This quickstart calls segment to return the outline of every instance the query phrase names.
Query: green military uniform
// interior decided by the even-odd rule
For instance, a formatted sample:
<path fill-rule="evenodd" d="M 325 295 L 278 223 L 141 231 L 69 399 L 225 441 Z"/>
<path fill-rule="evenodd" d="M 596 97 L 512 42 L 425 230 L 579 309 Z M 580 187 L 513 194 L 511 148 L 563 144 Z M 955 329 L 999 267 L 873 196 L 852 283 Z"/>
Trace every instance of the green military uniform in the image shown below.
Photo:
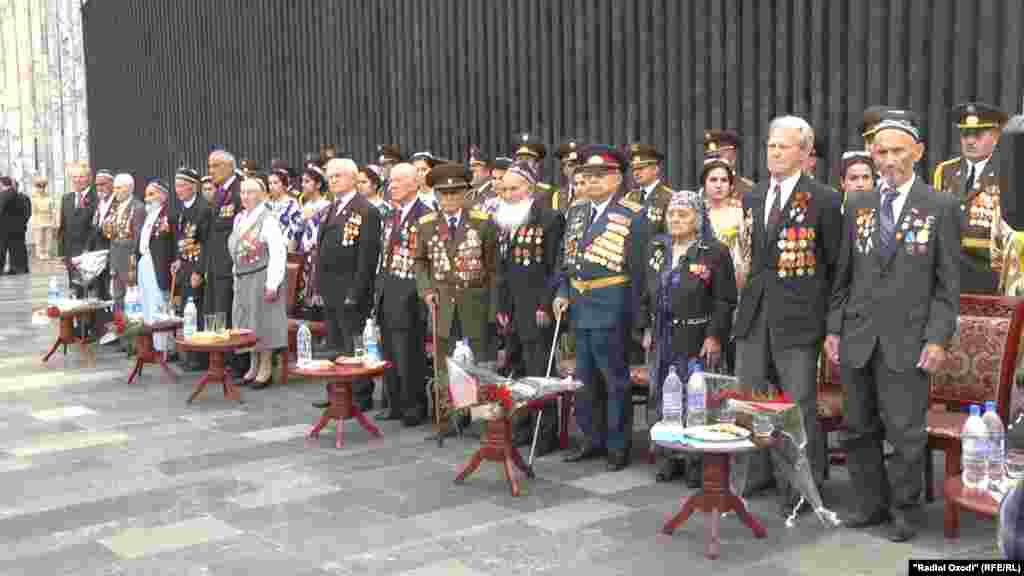
<path fill-rule="evenodd" d="M 456 337 L 467 339 L 475 357 L 484 357 L 488 323 L 496 318 L 498 307 L 496 273 L 497 249 L 497 227 L 485 211 L 463 208 L 456 216 L 439 211 L 425 215 L 419 221 L 415 264 L 417 290 L 424 301 L 430 293 L 434 295 L 437 308 L 435 353 L 445 358 L 451 348 L 451 338 Z M 457 193 L 461 195 L 470 188 L 468 176 L 462 164 L 449 164 L 436 165 L 427 177 L 428 183 L 440 195 Z M 450 409 L 448 395 L 435 392 L 435 418 L 444 433 Z M 437 370 L 437 390 L 447 391 L 447 362 L 440 361 Z"/>
<path fill-rule="evenodd" d="M 949 193 L 959 200 L 961 219 L 961 293 L 978 294 L 997 294 L 1006 247 L 1014 232 L 1001 217 L 999 171 L 997 158 L 992 155 L 988 159 L 972 163 L 960 156 L 941 163 L 936 167 L 933 177 L 933 186 L 935 190 Z M 1006 114 L 994 107 L 980 103 L 966 103 L 955 108 L 956 125 L 962 132 L 999 129 L 1007 118 Z"/>
<path fill-rule="evenodd" d="M 754 184 L 752 180 L 739 174 L 735 162 L 730 151 L 738 150 L 741 140 L 739 135 L 736 131 L 727 129 L 723 130 L 711 129 L 704 131 L 704 155 L 705 159 L 713 157 L 721 158 L 733 165 L 735 177 L 734 178 L 735 198 L 739 200 L 752 191 Z"/>

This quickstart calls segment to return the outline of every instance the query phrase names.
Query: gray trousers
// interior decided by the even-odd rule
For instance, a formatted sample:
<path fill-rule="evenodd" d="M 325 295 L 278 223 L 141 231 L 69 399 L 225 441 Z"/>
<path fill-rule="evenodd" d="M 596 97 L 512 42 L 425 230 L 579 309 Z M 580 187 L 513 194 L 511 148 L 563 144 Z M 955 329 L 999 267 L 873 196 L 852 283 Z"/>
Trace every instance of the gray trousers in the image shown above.
<path fill-rule="evenodd" d="M 860 369 L 841 365 L 841 377 L 847 388 L 846 415 L 848 430 L 843 436 L 848 450 L 848 467 L 861 511 L 868 515 L 885 508 L 905 509 L 918 506 L 923 484 L 924 460 L 926 456 L 926 417 L 928 405 L 929 383 L 927 374 L 915 368 L 905 372 L 893 372 L 885 363 L 885 354 L 881 345 L 877 344 L 867 364 Z M 882 435 L 894 448 L 887 470 L 883 458 Z"/>
<path fill-rule="evenodd" d="M 750 333 L 745 338 L 736 340 L 736 374 L 740 382 L 751 384 L 755 390 L 764 391 L 770 388 L 770 381 L 777 377 L 777 383 L 797 404 L 801 412 L 807 439 L 806 451 L 815 483 L 820 485 L 823 478 L 825 459 L 825 442 L 817 423 L 817 364 L 821 342 L 813 346 L 779 348 L 773 333 L 774 328 L 767 326 L 763 306 L 754 320 Z M 746 485 L 755 488 L 766 484 L 772 472 L 769 454 L 763 452 L 749 457 Z M 785 475 L 780 473 L 776 465 L 775 477 L 781 496 L 789 492 Z"/>

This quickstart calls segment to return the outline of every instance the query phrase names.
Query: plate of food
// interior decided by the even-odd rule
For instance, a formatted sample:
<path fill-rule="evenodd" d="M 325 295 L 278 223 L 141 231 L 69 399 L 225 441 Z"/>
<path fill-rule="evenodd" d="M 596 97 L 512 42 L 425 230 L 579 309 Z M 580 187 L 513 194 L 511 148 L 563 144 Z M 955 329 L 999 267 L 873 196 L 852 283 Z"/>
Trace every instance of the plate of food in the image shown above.
<path fill-rule="evenodd" d="M 751 434 L 750 430 L 744 428 L 730 423 L 719 423 L 717 424 L 690 427 L 683 430 L 684 435 L 695 440 L 706 442 L 732 442 L 742 440 L 749 438 Z"/>
<path fill-rule="evenodd" d="M 324 359 L 319 360 L 312 360 L 307 363 L 299 367 L 305 370 L 328 370 L 334 367 L 335 363 L 330 360 Z"/>
<path fill-rule="evenodd" d="M 363 357 L 339 356 L 335 361 L 336 364 L 346 366 L 359 366 L 363 365 L 364 359 Z"/>
<path fill-rule="evenodd" d="M 230 329 L 227 333 L 231 336 L 244 336 L 253 334 L 254 330 L 246 328 L 242 328 L 238 329 Z"/>

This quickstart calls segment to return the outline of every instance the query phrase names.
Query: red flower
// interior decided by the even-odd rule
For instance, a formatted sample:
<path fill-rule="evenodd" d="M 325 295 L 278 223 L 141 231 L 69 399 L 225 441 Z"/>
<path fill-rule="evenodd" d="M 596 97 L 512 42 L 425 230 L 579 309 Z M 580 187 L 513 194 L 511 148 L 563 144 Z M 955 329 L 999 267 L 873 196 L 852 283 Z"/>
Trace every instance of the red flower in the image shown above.
<path fill-rule="evenodd" d="M 49 318 L 60 318 L 60 311 L 58 307 L 52 305 L 47 307 L 46 313 Z"/>
<path fill-rule="evenodd" d="M 498 388 L 497 393 L 498 400 L 501 404 L 506 410 L 511 411 L 514 405 L 511 390 L 508 388 L 503 386 Z"/>

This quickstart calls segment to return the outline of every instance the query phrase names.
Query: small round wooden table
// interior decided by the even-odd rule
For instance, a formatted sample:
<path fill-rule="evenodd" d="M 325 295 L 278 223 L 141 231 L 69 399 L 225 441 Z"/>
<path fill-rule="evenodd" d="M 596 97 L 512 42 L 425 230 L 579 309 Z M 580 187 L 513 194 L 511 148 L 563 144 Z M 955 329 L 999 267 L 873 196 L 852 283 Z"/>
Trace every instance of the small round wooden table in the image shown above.
<path fill-rule="evenodd" d="M 491 418 L 485 420 L 485 431 L 480 440 L 480 446 L 458 472 L 454 481 L 457 484 L 462 484 L 468 476 L 472 475 L 484 460 L 491 461 L 503 466 L 504 474 L 512 496 L 517 498 L 520 494 L 519 483 L 514 470 L 518 469 L 531 479 L 534 475 L 532 468 L 525 463 L 519 451 L 512 443 L 512 416 L 519 411 L 530 407 L 530 403 L 521 403 L 509 411 L 503 408 L 493 408 L 497 413 Z M 542 407 L 544 401 L 556 398 L 551 396 L 533 401 L 537 406 Z"/>
<path fill-rule="evenodd" d="M 227 340 L 213 341 L 198 341 L 181 337 L 175 340 L 178 350 L 184 352 L 209 353 L 209 365 L 207 373 L 196 385 L 187 402 L 191 404 L 194 400 L 206 387 L 210 383 L 223 383 L 224 398 L 242 402 L 240 391 L 233 383 L 228 372 L 225 367 L 225 354 L 254 346 L 260 339 L 254 334 L 231 335 Z"/>
<path fill-rule="evenodd" d="M 177 376 L 168 365 L 164 354 L 154 350 L 153 334 L 162 333 L 173 333 L 183 326 L 183 319 L 168 319 L 144 324 L 141 332 L 136 338 L 136 362 L 127 382 L 131 384 L 137 377 L 141 378 L 143 367 L 148 364 L 158 364 L 172 381 L 177 381 Z"/>
<path fill-rule="evenodd" d="M 370 367 L 360 365 L 333 364 L 330 368 L 306 368 L 293 364 L 288 367 L 288 372 L 292 375 L 325 380 L 329 403 L 310 431 L 308 439 L 312 441 L 318 438 L 321 430 L 332 420 L 337 420 L 335 446 L 340 449 L 343 444 L 343 421 L 353 418 L 374 437 L 382 437 L 381 432 L 352 401 L 351 383 L 358 379 L 380 376 L 391 366 L 390 362 L 383 362 Z"/>
<path fill-rule="evenodd" d="M 109 303 L 84 303 L 81 306 L 61 312 L 59 318 L 59 328 L 58 335 L 53 345 L 43 357 L 41 362 L 46 363 L 59 347 L 63 346 L 63 353 L 67 356 L 67 345 L 80 344 L 81 353 L 85 354 L 88 343 L 86 337 L 75 335 L 74 324 L 75 319 L 94 316 L 97 311 L 110 307 Z M 82 331 L 86 329 L 83 324 Z"/>
<path fill-rule="evenodd" d="M 719 526 L 721 515 L 734 510 L 740 520 L 751 529 L 757 539 L 764 538 L 767 534 L 766 529 L 747 509 L 742 499 L 731 491 L 730 482 L 731 456 L 763 449 L 772 446 L 774 441 L 769 438 L 758 438 L 751 436 L 751 444 L 740 446 L 732 443 L 716 446 L 711 443 L 703 443 L 698 446 L 677 443 L 657 442 L 657 445 L 669 450 L 687 452 L 701 455 L 703 464 L 703 478 L 702 487 L 697 494 L 684 498 L 681 510 L 666 522 L 662 529 L 663 534 L 670 535 L 691 516 L 695 510 L 702 510 L 705 514 L 705 553 L 708 558 L 715 559 L 719 557 L 720 549 Z"/>

